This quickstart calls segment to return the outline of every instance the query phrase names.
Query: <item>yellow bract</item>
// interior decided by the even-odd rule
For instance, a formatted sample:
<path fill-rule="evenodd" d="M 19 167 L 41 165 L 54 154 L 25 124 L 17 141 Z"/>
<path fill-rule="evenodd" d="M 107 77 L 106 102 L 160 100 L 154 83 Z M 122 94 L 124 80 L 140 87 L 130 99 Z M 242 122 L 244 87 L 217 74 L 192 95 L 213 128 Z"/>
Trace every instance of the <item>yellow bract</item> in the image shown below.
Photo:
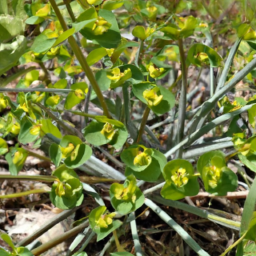
<path fill-rule="evenodd" d="M 186 185 L 189 179 L 188 176 L 188 172 L 187 174 L 186 169 L 182 168 L 177 169 L 179 170 L 173 170 L 172 173 L 171 179 L 173 182 L 177 187 L 182 187 L 180 186 Z"/>
<path fill-rule="evenodd" d="M 94 24 L 93 28 L 92 29 L 94 34 L 97 35 L 101 35 L 107 31 L 111 26 L 111 24 L 103 18 L 102 17 L 98 17 L 98 19 Z"/>
<path fill-rule="evenodd" d="M 69 156 L 69 154 L 73 151 L 75 147 L 74 144 L 70 143 L 69 143 L 67 147 L 60 147 L 61 149 L 62 154 L 62 158 L 65 158 Z"/>
<path fill-rule="evenodd" d="M 156 78 L 159 77 L 163 72 L 164 74 L 165 69 L 163 68 L 158 68 L 156 67 L 152 64 L 151 63 L 148 67 L 148 69 L 149 73 L 152 78 Z"/>
<path fill-rule="evenodd" d="M 206 173 L 207 177 L 209 186 L 212 186 L 210 187 L 215 188 L 218 184 L 218 182 L 221 176 L 221 169 L 215 166 L 208 166 L 210 167 L 205 167 L 206 169 L 207 175 Z"/>
<path fill-rule="evenodd" d="M 115 213 L 111 213 L 109 214 L 105 214 L 101 216 L 98 220 L 95 220 L 96 223 L 98 227 L 103 228 L 108 228 L 108 226 L 112 224 L 113 220 L 113 217 L 117 214 Z"/>
<path fill-rule="evenodd" d="M 117 130 L 116 131 L 115 126 L 109 123 L 106 123 L 103 127 L 102 131 L 101 129 L 101 134 L 103 134 L 107 139 L 112 140 Z"/>
<path fill-rule="evenodd" d="M 143 96 L 146 100 L 149 106 L 157 106 L 162 100 L 163 99 L 163 95 L 158 95 L 157 93 L 159 92 L 159 88 L 158 87 L 154 87 L 154 88 L 146 90 L 143 92 Z"/>
<path fill-rule="evenodd" d="M 134 159 L 134 165 L 137 166 L 143 166 L 148 165 L 151 160 L 151 155 L 150 157 L 147 153 L 143 152 L 139 152 Z"/>

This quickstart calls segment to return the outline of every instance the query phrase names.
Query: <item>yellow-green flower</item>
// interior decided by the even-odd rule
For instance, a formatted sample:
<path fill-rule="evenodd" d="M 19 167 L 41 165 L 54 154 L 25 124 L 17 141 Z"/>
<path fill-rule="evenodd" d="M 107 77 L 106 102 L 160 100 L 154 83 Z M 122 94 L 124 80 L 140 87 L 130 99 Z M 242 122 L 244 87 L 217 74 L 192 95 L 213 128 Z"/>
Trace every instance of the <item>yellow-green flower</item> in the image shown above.
<path fill-rule="evenodd" d="M 103 18 L 102 17 L 98 17 L 97 21 L 95 22 L 93 27 L 92 30 L 95 35 L 101 35 L 107 31 L 108 31 L 108 30 L 111 26 L 111 24 Z"/>
<path fill-rule="evenodd" d="M 41 130 L 41 125 L 40 124 L 36 124 L 32 126 L 29 131 L 31 133 L 29 134 L 35 135 L 39 135 Z"/>
<path fill-rule="evenodd" d="M 74 144 L 70 143 L 69 143 L 67 147 L 61 147 L 60 145 L 60 147 L 62 154 L 62 158 L 67 158 L 71 153 L 74 149 L 75 148 Z"/>
<path fill-rule="evenodd" d="M 114 212 L 112 213 L 101 215 L 101 217 L 97 220 L 95 220 L 97 226 L 101 228 L 108 228 L 108 226 L 112 224 L 113 220 L 113 217 L 117 214 Z"/>
<path fill-rule="evenodd" d="M 148 69 L 149 73 L 152 78 L 156 78 L 163 74 L 165 71 L 165 69 L 163 68 L 158 68 L 154 66 L 155 65 L 151 63 L 150 65 L 149 63 Z"/>
<path fill-rule="evenodd" d="M 186 170 L 187 169 L 181 168 L 180 168 L 176 170 L 172 170 L 172 174 L 171 179 L 173 182 L 177 187 L 182 187 L 180 186 L 186 185 L 189 179 L 188 174 Z"/>
<path fill-rule="evenodd" d="M 156 106 L 162 101 L 163 97 L 163 95 L 158 95 L 160 90 L 158 87 L 153 87 L 155 88 L 145 90 L 143 93 L 143 96 L 146 100 L 149 106 Z"/>
<path fill-rule="evenodd" d="M 112 140 L 117 131 L 117 129 L 115 129 L 115 126 L 109 123 L 106 123 L 103 127 L 102 131 L 101 129 L 101 134 L 103 134 L 107 139 Z"/>
<path fill-rule="evenodd" d="M 148 153 L 144 151 L 143 152 L 139 151 L 139 153 L 135 156 L 134 161 L 134 165 L 137 166 L 143 166 L 148 165 L 151 161 L 152 160 L 150 155 L 146 154 Z"/>
<path fill-rule="evenodd" d="M 6 108 L 8 104 L 8 101 L 5 99 L 3 94 L 1 92 L 0 94 L 0 112 Z"/>
<path fill-rule="evenodd" d="M 205 167 L 206 173 L 206 175 L 205 175 L 208 181 L 209 186 L 212 188 L 213 188 L 217 187 L 219 179 L 220 179 L 221 175 L 221 168 L 219 168 L 215 166 L 208 166 L 210 167 Z"/>

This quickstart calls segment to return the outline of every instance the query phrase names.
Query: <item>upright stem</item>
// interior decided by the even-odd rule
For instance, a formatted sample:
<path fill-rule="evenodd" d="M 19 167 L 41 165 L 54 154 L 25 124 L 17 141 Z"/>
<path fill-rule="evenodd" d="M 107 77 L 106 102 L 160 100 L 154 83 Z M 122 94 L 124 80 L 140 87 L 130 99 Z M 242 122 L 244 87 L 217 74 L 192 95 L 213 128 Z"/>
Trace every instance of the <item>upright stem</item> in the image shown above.
<path fill-rule="evenodd" d="M 76 42 L 73 36 L 68 37 L 68 41 L 76 57 L 83 69 L 95 92 L 102 107 L 104 113 L 108 118 L 112 118 L 109 112 L 105 101 L 101 91 L 92 71 L 89 66 L 80 48 Z M 49 0 L 57 16 L 64 31 L 68 30 L 68 29 L 67 25 L 56 4 L 55 0 Z"/>
<path fill-rule="evenodd" d="M 177 142 L 178 143 L 180 143 L 184 136 L 184 127 L 186 112 L 186 100 L 187 80 L 187 71 L 186 67 L 185 56 L 183 47 L 183 43 L 182 39 L 179 39 L 178 42 L 180 54 L 181 62 L 182 78 L 182 82 L 180 98 L 179 103 L 178 122 Z M 177 158 L 180 158 L 182 155 L 182 146 L 177 152 Z"/>
<path fill-rule="evenodd" d="M 71 18 L 72 22 L 75 22 L 76 20 L 75 16 L 69 2 L 71 1 L 67 0 L 64 0 L 64 5 L 65 3 L 68 12 Z"/>
<path fill-rule="evenodd" d="M 139 48 L 136 55 L 135 60 L 135 64 L 138 68 L 141 63 L 141 57 L 140 59 L 142 51 L 143 50 L 144 42 L 143 40 L 140 40 L 140 43 Z"/>
<path fill-rule="evenodd" d="M 143 132 L 148 118 L 150 112 L 150 108 L 147 106 L 145 109 L 142 120 L 139 131 L 138 136 L 136 142 L 137 143 L 139 143 L 142 137 Z"/>

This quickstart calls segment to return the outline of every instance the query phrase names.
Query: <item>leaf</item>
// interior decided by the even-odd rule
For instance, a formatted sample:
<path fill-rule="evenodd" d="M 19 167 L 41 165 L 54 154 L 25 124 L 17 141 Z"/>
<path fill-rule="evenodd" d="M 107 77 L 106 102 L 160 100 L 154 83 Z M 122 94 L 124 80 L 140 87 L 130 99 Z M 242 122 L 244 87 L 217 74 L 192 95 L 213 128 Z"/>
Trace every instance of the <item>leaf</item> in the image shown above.
<path fill-rule="evenodd" d="M 202 66 L 209 63 L 211 67 L 218 67 L 221 65 L 222 59 L 221 57 L 215 50 L 208 46 L 203 44 L 197 43 L 199 44 L 193 44 L 190 48 L 187 55 L 187 61 L 189 64 L 193 64 L 197 66 Z"/>
<path fill-rule="evenodd" d="M 81 101 L 85 99 L 85 95 L 87 94 L 88 90 L 88 85 L 84 82 L 78 82 L 80 83 L 76 83 L 72 85 L 71 84 L 71 89 L 75 91 L 70 92 L 67 97 L 65 103 L 64 107 L 67 109 L 70 109 L 81 102 Z"/>
<path fill-rule="evenodd" d="M 144 27 L 142 26 L 137 26 L 133 29 L 132 34 L 133 36 L 138 38 L 143 41 L 147 38 L 146 32 Z"/>
<path fill-rule="evenodd" d="M 37 36 L 32 45 L 30 49 L 34 52 L 37 53 L 41 53 L 46 52 L 51 48 L 52 48 L 56 41 L 57 41 L 56 38 L 51 38 L 49 39 L 46 34 L 41 33 L 41 34 Z"/>
<path fill-rule="evenodd" d="M 0 43 L 5 42 L 6 42 L 19 35 L 23 34 L 25 26 L 24 28 L 24 25 L 23 21 L 21 18 L 9 15 L 0 15 Z"/>
<path fill-rule="evenodd" d="M 46 134 L 48 133 L 53 135 L 58 138 L 61 138 L 62 136 L 62 135 L 58 128 L 54 125 L 52 123 L 51 119 L 42 119 L 41 122 L 42 126 L 41 127 L 42 131 Z"/>
<path fill-rule="evenodd" d="M 1 58 L 0 67 L 0 75 L 1 75 L 17 64 L 18 61 L 21 56 L 26 52 L 27 48 L 27 41 L 25 37 L 23 36 L 17 36 L 15 41 L 10 44 L 1 44 L 0 51 L 0 60 Z"/>
<path fill-rule="evenodd" d="M 107 55 L 107 52 L 105 48 L 98 48 L 93 50 L 88 54 L 88 55 L 86 59 L 89 66 L 90 66 L 96 63 L 105 56 Z"/>
<path fill-rule="evenodd" d="M 160 115 L 161 115 L 167 112 L 174 106 L 175 102 L 175 98 L 173 94 L 170 91 L 163 87 L 158 85 L 159 86 L 153 86 L 155 85 L 147 82 L 143 83 L 135 84 L 132 86 L 132 90 L 135 96 L 144 103 L 148 105 L 148 106 L 155 114 Z M 159 104 L 151 106 L 149 105 L 146 99 L 143 94 L 146 90 L 149 90 L 154 88 L 155 87 L 159 89 L 159 97 L 161 94 L 163 98 L 162 99 Z"/>
<path fill-rule="evenodd" d="M 3 155 L 7 153 L 8 151 L 8 147 L 7 143 L 4 139 L 0 138 L 0 155 Z"/>
<path fill-rule="evenodd" d="M 124 2 L 125 1 L 119 0 L 106 0 L 108 1 L 104 1 L 102 5 L 102 9 L 108 10 L 110 11 L 115 10 L 123 6 Z"/>
<path fill-rule="evenodd" d="M 33 135 L 30 131 L 33 126 L 33 124 L 29 121 L 25 119 L 24 118 L 21 122 L 20 133 L 19 131 L 18 139 L 20 143 L 25 144 L 30 143 L 34 141 L 38 138 L 38 135 Z"/>
<path fill-rule="evenodd" d="M 234 191 L 237 187 L 237 178 L 236 174 L 226 167 L 225 157 L 222 151 L 213 151 L 212 152 L 208 152 L 200 156 L 200 157 L 197 163 L 197 168 L 201 175 L 201 177 L 204 183 L 205 189 L 207 191 L 210 193 L 215 193 L 219 195 L 219 196 L 226 195 L 228 191 Z"/>
<path fill-rule="evenodd" d="M 84 27 L 80 32 L 85 38 L 90 40 L 94 40 L 103 47 L 106 48 L 116 48 L 120 42 L 121 41 L 121 37 L 117 22 L 114 14 L 110 11 L 102 9 L 100 9 L 98 15 L 103 18 L 109 23 L 111 24 L 111 27 L 104 33 L 100 35 L 95 35 L 92 30 L 92 28 Z M 86 18 L 87 19 L 90 17 Z"/>
<path fill-rule="evenodd" d="M 114 252 L 116 253 L 111 253 L 111 256 L 133 256 L 133 254 L 126 252 Z"/>
<path fill-rule="evenodd" d="M 52 144 L 51 145 L 49 149 L 49 155 L 51 159 L 51 160 L 55 165 L 57 167 L 59 166 L 61 159 L 62 154 L 60 148 L 58 144 L 54 143 Z"/>
<path fill-rule="evenodd" d="M 26 21 L 25 20 L 26 24 L 33 25 L 39 24 L 43 22 L 45 19 L 41 17 L 36 16 L 33 16 L 29 17 Z"/>
<path fill-rule="evenodd" d="M 67 167 L 72 168 L 77 168 L 82 165 L 91 157 L 92 153 L 92 151 L 90 147 L 84 144 L 81 144 L 77 145 L 73 153 L 72 151 L 71 156 L 67 157 L 64 162 Z M 76 151 L 77 149 L 77 153 Z M 75 153 L 75 157 L 74 155 Z"/>
<path fill-rule="evenodd" d="M 65 31 L 59 36 L 55 42 L 52 47 L 54 47 L 63 42 L 71 36 L 76 32 L 75 29 L 76 28 L 73 28 L 69 29 Z"/>

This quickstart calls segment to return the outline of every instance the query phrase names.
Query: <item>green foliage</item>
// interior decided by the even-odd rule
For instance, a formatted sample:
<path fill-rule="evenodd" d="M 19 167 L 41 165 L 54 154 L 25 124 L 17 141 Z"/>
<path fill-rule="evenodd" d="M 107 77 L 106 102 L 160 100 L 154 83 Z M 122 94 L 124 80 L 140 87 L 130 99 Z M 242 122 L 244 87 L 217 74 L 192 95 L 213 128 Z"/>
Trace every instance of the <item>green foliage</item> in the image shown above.
<path fill-rule="evenodd" d="M 78 176 L 75 172 L 75 171 L 64 166 L 65 167 L 60 167 L 56 169 L 53 173 L 53 176 L 57 177 L 57 179 L 53 185 L 50 194 L 50 198 L 52 203 L 57 207 L 61 209 L 70 209 L 76 206 L 82 205 L 81 204 L 84 198 L 83 193 L 83 188 Z"/>
<path fill-rule="evenodd" d="M 204 154 L 200 157 L 197 163 L 197 168 L 200 174 L 204 184 L 205 190 L 211 193 L 215 193 L 218 195 L 226 195 L 228 191 L 234 191 L 237 187 L 237 177 L 235 173 L 226 166 L 225 155 L 220 151 L 213 151 Z"/>
<path fill-rule="evenodd" d="M 122 152 L 121 157 L 122 161 L 126 164 L 125 175 L 128 176 L 132 174 L 138 179 L 141 179 L 149 182 L 153 182 L 158 180 L 162 176 L 161 174 L 165 165 L 167 161 L 163 154 L 158 151 L 154 149 L 149 149 L 142 145 L 133 145 L 126 149 Z"/>
<path fill-rule="evenodd" d="M 256 46 L 255 18 L 253 1 L 225 1 L 155 1 L 94 0 L 46 1 L 1 0 L 0 5 L 0 89 L 7 85 L 12 93 L 0 90 L 0 153 L 7 161 L 11 175 L 16 176 L 21 171 L 28 156 L 34 156 L 55 166 L 52 177 L 42 175 L 41 181 L 53 182 L 49 197 L 53 205 L 64 210 L 71 209 L 82 204 L 84 198 L 83 190 L 101 206 L 90 210 L 89 223 L 92 231 L 84 244 L 85 247 L 96 232 L 98 242 L 121 227 L 126 228 L 121 221 L 115 219 L 117 214 L 126 215 L 124 219 L 126 225 L 130 220 L 136 254 L 142 254 L 136 232 L 136 211 L 145 203 L 179 234 L 198 255 L 208 255 L 196 242 L 163 211 L 145 196 L 159 189 L 165 203 L 197 195 L 200 188 L 214 195 L 223 196 L 237 188 L 238 176 L 227 167 L 228 161 L 237 154 L 241 164 L 256 172 L 255 96 L 244 99 L 243 94 L 231 100 L 226 93 L 234 90 L 239 81 L 240 90 L 251 90 L 256 78 L 256 62 L 254 58 Z M 254 250 L 253 246 L 245 246 L 249 239 L 255 242 L 255 214 L 253 208 L 256 198 L 252 184 L 244 209 L 241 230 L 244 240 L 238 248 L 238 256 L 248 254 Z M 79 169 L 91 175 L 100 173 L 112 182 L 109 191 L 111 204 L 116 212 L 109 213 L 102 195 L 88 184 L 106 182 L 105 177 L 79 177 L 73 169 Z M 2 235 L 2 239 L 12 248 L 12 253 L 0 248 L 0 255 L 34 255 L 24 247 L 15 247 L 7 235 Z M 201 70 L 210 65 L 210 97 L 197 86 L 201 76 Z M 223 146 L 215 142 L 204 145 L 201 139 L 210 132 L 223 141 Z M 67 113 L 81 117 L 79 128 L 67 121 Z M 222 50 L 222 41 L 228 44 L 238 38 L 226 57 Z M 226 157 L 223 152 L 229 153 L 230 139 L 225 137 L 232 137 L 234 152 Z M 112 256 L 133 255 L 119 248 Z M 41 148 L 47 156 L 34 153 L 28 149 Z M 231 118 L 227 132 L 219 125 Z M 96 147 L 100 147 L 105 163 L 97 159 L 98 153 Z M 214 77 L 213 67 L 220 67 L 220 76 Z M 206 101 L 197 109 L 193 108 L 194 102 Z M 241 113 L 248 111 L 248 125 Z M 119 232 L 113 233 L 118 248 Z M 138 187 L 142 181 L 152 183 Z M 84 251 L 72 255 L 86 256 Z M 195 79 L 196 88 L 189 91 Z M 81 219 L 78 226 L 86 223 Z M 199 177 L 203 182 L 203 187 L 198 181 Z M 192 164 L 197 165 L 197 174 Z M 144 187 L 148 189 L 144 196 Z M 123 185 L 117 181 L 124 180 Z M 194 65 L 192 73 L 190 65 Z"/>
<path fill-rule="evenodd" d="M 136 210 L 143 205 L 144 201 L 144 196 L 141 191 L 136 185 L 136 181 L 135 177 L 131 175 L 127 177 L 125 183 L 122 185 L 117 183 L 113 183 L 110 188 L 110 191 L 111 203 L 115 210 L 120 213 L 124 215 L 128 213 Z"/>
<path fill-rule="evenodd" d="M 118 220 L 113 220 L 113 218 L 116 214 L 115 212 L 111 213 L 107 213 L 106 210 L 107 208 L 104 206 L 100 206 L 91 211 L 89 215 L 89 222 L 92 229 L 97 235 L 97 241 L 99 241 L 106 237 L 109 234 L 121 226 L 122 222 Z"/>
<path fill-rule="evenodd" d="M 161 86 L 159 86 L 146 82 L 147 83 L 134 84 L 132 88 L 133 90 L 134 95 L 144 103 L 148 105 L 148 106 L 155 114 L 160 115 L 167 112 L 173 107 L 175 103 L 175 99 L 173 95 L 170 91 L 165 88 Z"/>
<path fill-rule="evenodd" d="M 161 191 L 161 194 L 164 198 L 172 200 L 178 200 L 183 198 L 186 196 L 193 196 L 199 193 L 199 185 L 197 180 L 197 176 L 194 173 L 193 167 L 191 163 L 185 160 L 181 159 L 177 159 L 167 163 L 167 164 L 164 168 L 163 175 L 166 182 L 164 186 Z"/>
<path fill-rule="evenodd" d="M 93 121 L 83 130 L 86 141 L 96 146 L 98 146 L 103 145 L 108 143 L 114 147 L 114 148 L 119 149 L 122 147 L 126 140 L 128 136 L 127 130 L 126 129 L 124 125 L 120 122 L 116 120 L 106 118 L 105 116 L 99 117 L 95 116 L 94 118 L 98 121 L 97 122 Z"/>
<path fill-rule="evenodd" d="M 1 256 L 33 256 L 32 252 L 30 252 L 27 248 L 23 247 L 15 247 L 10 237 L 6 234 L 1 234 L 0 238 L 12 248 L 12 252 L 7 251 L 2 248 L 0 248 L 0 252 Z"/>

